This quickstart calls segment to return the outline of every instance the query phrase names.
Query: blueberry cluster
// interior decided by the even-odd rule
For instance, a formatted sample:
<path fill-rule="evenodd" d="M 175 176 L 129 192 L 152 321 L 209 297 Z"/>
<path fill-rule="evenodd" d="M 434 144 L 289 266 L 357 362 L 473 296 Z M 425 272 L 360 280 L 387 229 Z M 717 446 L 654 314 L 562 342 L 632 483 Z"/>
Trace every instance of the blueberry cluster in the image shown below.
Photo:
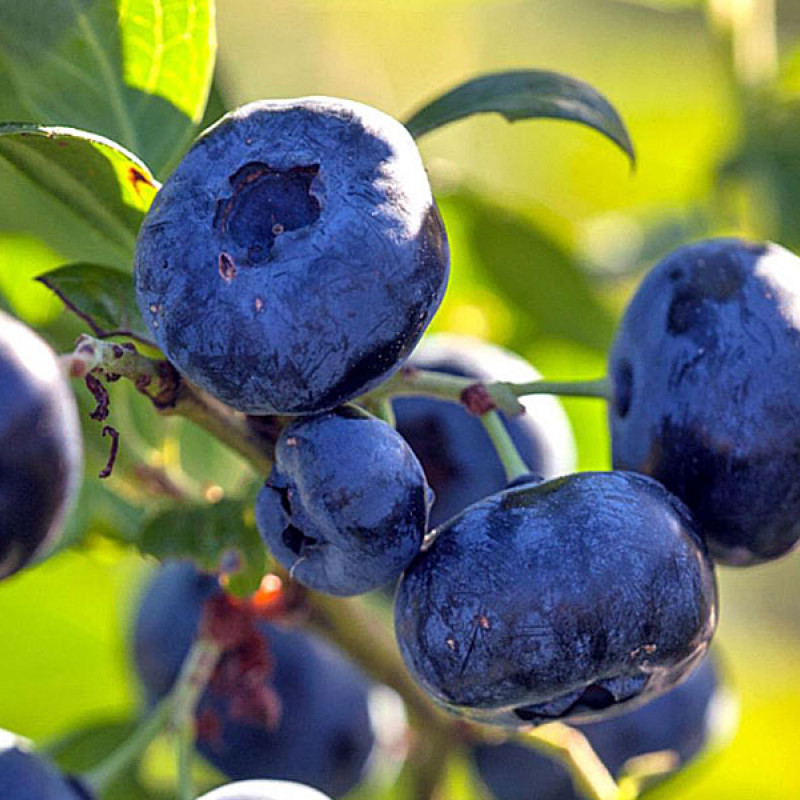
<path fill-rule="evenodd" d="M 276 415 L 273 465 L 255 501 L 256 526 L 274 558 L 298 584 L 335 596 L 356 595 L 396 584 L 393 627 L 407 670 L 438 706 L 470 720 L 514 730 L 557 720 L 577 722 L 615 776 L 630 757 L 667 748 L 688 762 L 706 743 L 718 679 L 707 654 L 718 620 L 715 563 L 749 566 L 782 556 L 800 540 L 800 259 L 778 247 L 722 238 L 683 247 L 659 263 L 643 282 L 623 317 L 609 360 L 612 472 L 575 472 L 575 446 L 562 409 L 552 398 L 524 399 L 520 417 L 497 416 L 491 439 L 478 418 L 497 414 L 488 384 L 535 382 L 539 374 L 514 355 L 468 338 L 439 336 L 417 345 L 442 300 L 449 269 L 448 242 L 418 152 L 403 125 L 361 104 L 327 98 L 251 103 L 205 131 L 160 191 L 137 237 L 135 278 L 138 302 L 155 340 L 184 378 L 245 415 Z M 227 648 L 195 708 L 197 749 L 232 782 L 204 800 L 312 800 L 345 795 L 370 772 L 380 739 L 372 698 L 377 688 L 341 652 L 298 626 L 261 618 Z M 24 326 L 0 313 L 0 579 L 14 573 L 52 545 L 77 484 L 82 454 L 74 404 L 51 350 Z M 142 598 L 132 639 L 136 668 L 151 706 L 171 693 L 211 603 L 229 602 L 219 578 L 183 562 L 164 565 Z M 498 800 L 522 799 L 521 785 L 553 786 L 553 796 L 569 797 L 558 766 L 517 746 L 479 744 L 470 751 L 476 768 Z M 45 787 L 24 800 L 80 800 L 89 792 L 11 739 L 0 753 L 0 796 L 8 782 Z M 394 396 L 380 387 L 393 374 L 411 380 L 417 371 L 463 379 L 461 398 Z"/>
<path fill-rule="evenodd" d="M 359 594 L 397 581 L 394 629 L 408 670 L 440 706 L 475 720 L 519 728 L 561 718 L 585 722 L 634 708 L 680 684 L 703 660 L 716 627 L 718 608 L 713 561 L 745 565 L 776 557 L 794 546 L 800 534 L 797 419 L 800 278 L 795 257 L 773 245 L 757 246 L 729 238 L 681 248 L 654 269 L 628 307 L 610 356 L 610 411 L 614 472 L 575 474 L 572 437 L 555 400 L 530 401 L 523 416 L 502 422 L 531 474 L 510 486 L 482 425 L 460 405 L 430 397 L 393 399 L 396 429 L 358 408 L 359 399 L 401 368 L 433 370 L 482 382 L 535 380 L 537 374 L 513 356 L 467 339 L 431 339 L 410 355 L 441 301 L 448 272 L 447 241 L 418 154 L 403 127 L 378 112 L 347 101 L 310 98 L 246 105 L 205 132 L 161 190 L 142 227 L 135 258 L 139 304 L 159 345 L 184 374 L 223 401 L 249 413 L 290 415 L 276 442 L 273 468 L 258 496 L 255 515 L 264 542 L 294 580 L 333 595 Z"/>

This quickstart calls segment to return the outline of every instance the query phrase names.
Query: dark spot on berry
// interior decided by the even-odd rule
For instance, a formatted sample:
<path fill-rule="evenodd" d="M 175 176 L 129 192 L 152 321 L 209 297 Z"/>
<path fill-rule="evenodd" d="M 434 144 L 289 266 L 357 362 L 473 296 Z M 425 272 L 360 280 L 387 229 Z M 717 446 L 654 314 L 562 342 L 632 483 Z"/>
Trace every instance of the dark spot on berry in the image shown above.
<path fill-rule="evenodd" d="M 290 524 L 284 531 L 282 535 L 282 540 L 284 544 L 289 550 L 297 555 L 302 555 L 303 551 L 318 544 L 318 540 L 312 537 L 307 536 L 298 528 Z"/>
<path fill-rule="evenodd" d="M 319 170 L 319 164 L 292 167 L 285 170 L 274 168 L 262 162 L 249 162 L 228 178 L 233 190 L 231 195 L 218 201 L 214 224 L 220 233 L 229 236 L 246 255 L 252 265 L 269 258 L 269 252 L 277 237 L 286 232 L 309 226 L 319 218 L 321 208 L 319 200 L 311 193 L 311 185 Z"/>
<path fill-rule="evenodd" d="M 234 260 L 225 252 L 219 254 L 218 265 L 219 275 L 225 280 L 231 282 L 236 275 L 237 270 Z"/>

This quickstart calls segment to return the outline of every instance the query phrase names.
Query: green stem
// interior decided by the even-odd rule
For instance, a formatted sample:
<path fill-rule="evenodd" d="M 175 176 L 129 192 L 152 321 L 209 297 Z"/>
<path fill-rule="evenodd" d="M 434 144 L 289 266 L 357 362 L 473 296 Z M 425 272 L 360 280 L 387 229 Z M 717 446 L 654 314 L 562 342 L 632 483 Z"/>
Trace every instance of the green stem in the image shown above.
<path fill-rule="evenodd" d="M 194 800 L 195 796 L 192 769 L 195 736 L 193 720 L 187 720 L 177 732 L 176 740 L 177 750 L 177 771 L 178 775 L 177 796 L 178 800 Z"/>
<path fill-rule="evenodd" d="M 117 776 L 136 761 L 159 734 L 166 729 L 172 729 L 182 735 L 185 729 L 189 729 L 189 735 L 193 737 L 194 710 L 201 693 L 212 675 L 221 654 L 221 648 L 216 642 L 201 638 L 196 641 L 186 659 L 173 689 L 148 716 L 144 718 L 133 734 L 105 759 L 82 777 L 94 794 L 100 795 Z M 181 795 L 181 799 L 193 800 L 193 794 Z M 179 776 L 181 771 L 179 758 Z"/>
<path fill-rule="evenodd" d="M 201 695 L 213 674 L 222 653 L 222 648 L 215 640 L 206 638 L 199 638 L 196 642 L 183 664 L 176 687 L 173 691 L 174 699 L 173 703 L 172 726 L 174 730 L 181 731 L 187 723 L 192 723 L 194 719 L 194 712 Z"/>
<path fill-rule="evenodd" d="M 82 777 L 95 796 L 101 794 L 116 777 L 137 760 L 150 744 L 162 731 L 170 718 L 172 710 L 172 699 L 169 695 L 147 716 L 143 720 L 130 737 L 108 756 L 91 770 Z"/>
<path fill-rule="evenodd" d="M 565 724 L 555 722 L 516 736 L 517 741 L 542 752 L 556 759 L 569 771 L 575 787 L 587 800 L 623 800 L 619 788 L 583 733 Z M 624 800 L 635 800 L 636 795 L 627 795 Z"/>
<path fill-rule="evenodd" d="M 542 380 L 526 383 L 517 384 L 509 383 L 488 385 L 491 391 L 492 386 L 506 386 L 518 397 L 536 394 L 548 394 L 589 398 L 598 398 L 610 400 L 612 396 L 612 381 L 608 376 L 597 379 L 578 381 L 548 381 Z"/>
<path fill-rule="evenodd" d="M 279 420 L 267 417 L 250 417 L 231 408 L 187 381 L 166 361 L 143 356 L 130 342 L 124 345 L 83 335 L 78 341 L 74 352 L 62 357 L 62 365 L 71 377 L 81 378 L 94 371 L 124 377 L 132 382 L 140 392 L 148 397 L 157 411 L 164 416 L 179 415 L 189 420 L 235 450 L 262 475 L 267 475 L 272 468 L 272 455 L 276 434 L 266 423 Z"/>
<path fill-rule="evenodd" d="M 375 407 L 384 400 L 395 396 L 422 395 L 460 403 L 465 390 L 479 382 L 474 379 L 455 376 L 435 371 L 406 367 L 399 371 L 380 386 L 360 398 L 359 402 Z M 557 381 L 539 380 L 525 383 L 491 382 L 484 384 L 493 400 L 501 410 L 514 416 L 521 410 L 516 398 L 534 394 L 547 394 L 610 399 L 612 392 L 611 381 L 607 376 L 599 379 L 576 381 Z"/>
<path fill-rule="evenodd" d="M 529 473 L 530 469 L 523 460 L 507 429 L 498 411 L 493 410 L 481 415 L 480 419 L 490 438 L 504 469 L 507 481 L 510 482 Z"/>

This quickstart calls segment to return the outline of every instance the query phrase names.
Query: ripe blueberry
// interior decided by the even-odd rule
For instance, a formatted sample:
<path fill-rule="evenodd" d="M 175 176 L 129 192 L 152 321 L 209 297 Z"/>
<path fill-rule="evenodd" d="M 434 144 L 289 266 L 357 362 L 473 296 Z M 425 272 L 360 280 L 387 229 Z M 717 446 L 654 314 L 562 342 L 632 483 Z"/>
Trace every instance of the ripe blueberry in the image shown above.
<path fill-rule="evenodd" d="M 506 490 L 474 505 L 439 528 L 430 546 L 413 562 L 400 581 L 395 601 L 396 634 L 404 660 L 417 681 L 445 708 L 480 721 L 520 727 L 565 718 L 586 722 L 641 703 L 648 697 L 664 692 L 687 674 L 705 653 L 716 624 L 717 601 L 714 573 L 704 545 L 686 508 L 657 482 L 635 473 L 581 473 L 534 485 Z"/>
<path fill-rule="evenodd" d="M 90 792 L 77 780 L 67 777 L 42 757 L 31 751 L 26 741 L 6 731 L 0 731 L 0 797 L 10 800 L 91 800 Z"/>
<path fill-rule="evenodd" d="M 234 783 L 219 788 L 202 796 L 197 800 L 330 800 L 325 795 L 307 786 L 292 782 L 263 780 L 254 780 Z"/>
<path fill-rule="evenodd" d="M 75 401 L 54 353 L 40 337 L 20 322 L 0 311 L 0 579 L 19 570 L 39 554 L 53 545 L 61 530 L 61 523 L 78 487 L 82 462 L 82 442 Z"/>
<path fill-rule="evenodd" d="M 672 751 L 677 757 L 679 767 L 683 767 L 716 739 L 726 738 L 731 733 L 732 713 L 736 707 L 727 689 L 719 680 L 713 658 L 707 657 L 686 680 L 665 694 L 639 708 L 607 720 L 578 726 L 614 778 L 619 776 L 625 763 L 633 757 L 661 751 Z M 579 800 L 570 776 L 563 766 L 530 748 L 510 742 L 495 746 L 483 745 L 474 748 L 471 755 L 479 774 L 497 800 L 565 800 Z"/>
<path fill-rule="evenodd" d="M 660 262 L 645 278 L 625 313 L 610 355 L 610 373 L 615 384 L 610 412 L 614 468 L 639 471 L 655 477 L 689 506 L 699 523 L 713 557 L 722 564 L 749 565 L 776 558 L 794 547 L 800 537 L 800 334 L 800 259 L 778 246 L 750 244 L 736 239 L 717 239 L 684 246 Z"/>
<path fill-rule="evenodd" d="M 435 501 L 431 511 L 430 526 L 435 527 L 460 512 L 469 505 L 505 487 L 505 473 L 486 432 L 479 420 L 456 403 L 421 397 L 397 397 L 393 402 L 398 430 L 409 443 L 419 459 L 435 495 Z M 568 420 L 559 402 L 553 397 L 538 395 L 523 399 L 524 414 L 505 421 L 514 443 L 531 471 L 545 479 L 572 472 L 575 467 L 575 446 Z M 440 334 L 426 339 L 412 355 L 409 365 L 482 381 L 531 382 L 541 377 L 534 368 L 515 354 L 471 337 Z"/>
<path fill-rule="evenodd" d="M 274 724 L 248 719 L 248 709 L 239 707 L 234 690 L 244 680 L 234 654 L 225 655 L 198 705 L 198 752 L 231 780 L 270 778 L 306 783 L 336 797 L 347 793 L 363 778 L 375 741 L 374 730 L 367 706 L 371 688 L 363 674 L 336 650 L 316 636 L 262 622 L 258 627 L 275 667 L 268 688 L 277 700 Z M 205 600 L 221 592 L 218 582 L 186 563 L 170 563 L 161 569 L 143 596 L 135 624 L 133 647 L 136 669 L 151 703 L 168 693 L 196 636 Z"/>
<path fill-rule="evenodd" d="M 354 595 L 378 588 L 396 579 L 419 551 L 426 529 L 432 496 L 419 462 L 408 444 L 391 426 L 349 406 L 331 412 L 298 420 L 283 429 L 276 446 L 275 465 L 256 501 L 256 519 L 261 536 L 276 558 L 300 582 L 316 590 L 336 595 Z"/>
<path fill-rule="evenodd" d="M 442 300 L 449 269 L 448 243 L 420 156 L 409 133 L 399 122 L 372 108 L 347 100 L 315 97 L 251 103 L 225 116 L 199 138 L 158 194 L 143 223 L 136 248 L 135 275 L 138 303 L 158 344 L 180 371 L 223 401 L 246 412 L 302 414 L 328 410 L 363 393 L 390 375 L 410 354 Z"/>

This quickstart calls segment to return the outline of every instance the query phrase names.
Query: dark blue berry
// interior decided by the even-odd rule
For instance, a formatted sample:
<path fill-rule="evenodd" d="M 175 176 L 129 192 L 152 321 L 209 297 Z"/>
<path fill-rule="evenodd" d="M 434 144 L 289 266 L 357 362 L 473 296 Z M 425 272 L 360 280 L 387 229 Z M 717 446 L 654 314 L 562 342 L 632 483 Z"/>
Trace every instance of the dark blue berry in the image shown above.
<path fill-rule="evenodd" d="M 9 800 L 92 800 L 88 791 L 78 780 L 67 777 L 41 756 L 33 753 L 26 741 L 5 731 L 0 731 L 0 797 Z"/>
<path fill-rule="evenodd" d="M 256 722 L 240 704 L 233 689 L 242 679 L 234 655 L 225 655 L 197 708 L 199 731 L 197 749 L 208 761 L 232 780 L 271 778 L 306 783 L 336 797 L 346 794 L 363 778 L 375 742 L 373 726 L 368 711 L 370 685 L 364 675 L 338 651 L 316 636 L 269 623 L 259 623 L 258 629 L 274 667 L 267 689 L 276 699 L 276 716 L 272 721 Z M 136 669 L 151 702 L 161 698 L 171 687 L 196 636 L 205 601 L 222 591 L 217 582 L 186 563 L 172 563 L 161 569 L 145 593 L 135 622 L 133 647 Z"/>
<path fill-rule="evenodd" d="M 396 633 L 403 658 L 414 677 L 443 707 L 477 720 L 520 727 L 565 718 L 586 721 L 607 716 L 667 690 L 685 676 L 705 653 L 716 624 L 717 604 L 715 579 L 708 553 L 686 508 L 654 480 L 631 473 L 582 473 L 502 492 L 474 505 L 438 529 L 432 543 L 409 567 L 399 585 L 395 602 Z"/>
<path fill-rule="evenodd" d="M 82 441 L 75 400 L 55 355 L 48 345 L 29 328 L 0 311 L 0 579 L 16 572 L 38 555 L 52 546 L 60 533 L 64 515 L 74 496 L 80 480 L 82 461 Z"/>
<path fill-rule="evenodd" d="M 397 427 L 419 458 L 435 496 L 429 526 L 434 527 L 460 512 L 469 505 L 505 487 L 505 473 L 481 421 L 459 404 L 422 396 L 396 398 L 393 402 Z M 571 472 L 575 467 L 575 447 L 569 423 L 558 401 L 552 397 L 540 395 L 523 398 L 524 414 L 505 421 L 514 443 L 531 472 L 548 479 Z M 409 365 L 482 381 L 531 382 L 541 377 L 534 368 L 513 353 L 471 337 L 440 334 L 425 340 L 409 359 Z"/>
<path fill-rule="evenodd" d="M 314 589 L 336 595 L 353 595 L 376 589 L 396 579 L 420 549 L 427 525 L 431 496 L 421 465 L 407 443 L 391 426 L 351 407 L 299 420 L 283 429 L 276 446 L 274 467 L 256 502 L 256 519 L 260 533 L 277 560 L 290 571 L 294 579 Z"/>
<path fill-rule="evenodd" d="M 752 244 L 736 239 L 715 239 L 682 247 L 660 262 L 646 277 L 625 312 L 611 352 L 609 366 L 615 388 L 610 411 L 614 468 L 639 471 L 655 477 L 689 506 L 699 523 L 713 557 L 722 564 L 749 565 L 775 558 L 794 548 L 800 538 L 800 336 L 800 259 L 774 244 Z"/>
<path fill-rule="evenodd" d="M 417 148 L 405 127 L 380 111 L 350 101 L 318 97 L 253 103 L 228 114 L 199 138 L 158 194 L 142 225 L 136 249 L 135 274 L 138 303 L 158 344 L 181 372 L 228 404 L 247 412 L 302 414 L 328 410 L 363 393 L 390 375 L 410 354 L 442 300 L 450 265 L 446 235 Z"/>
<path fill-rule="evenodd" d="M 683 767 L 715 740 L 729 736 L 735 704 L 725 686 L 720 684 L 713 658 L 708 658 L 681 684 L 641 707 L 608 720 L 578 726 L 602 761 L 614 777 L 619 777 L 624 765 L 629 759 L 649 753 L 671 751 L 678 757 L 676 768 Z M 495 746 L 481 745 L 473 749 L 471 754 L 479 774 L 497 800 L 580 800 L 569 774 L 561 764 L 528 747 L 510 742 Z"/>

